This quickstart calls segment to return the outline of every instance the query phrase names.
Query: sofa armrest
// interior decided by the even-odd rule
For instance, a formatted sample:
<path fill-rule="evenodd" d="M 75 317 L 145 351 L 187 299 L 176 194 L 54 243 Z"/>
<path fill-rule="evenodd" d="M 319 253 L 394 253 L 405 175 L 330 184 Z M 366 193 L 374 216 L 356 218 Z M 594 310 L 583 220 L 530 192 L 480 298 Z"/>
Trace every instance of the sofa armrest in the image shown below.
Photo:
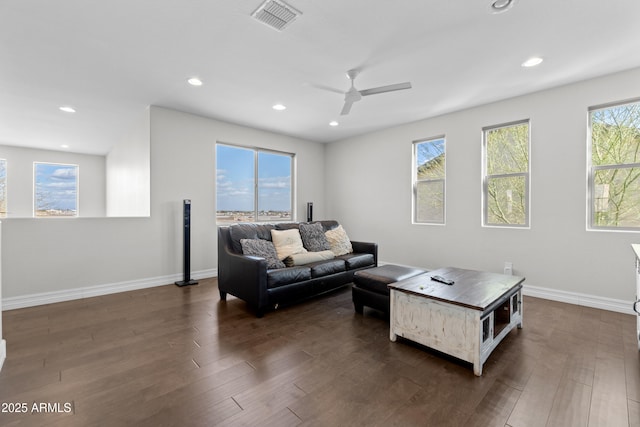
<path fill-rule="evenodd" d="M 378 264 L 378 247 L 377 243 L 355 241 L 351 241 L 352 247 L 354 252 L 359 253 L 368 253 L 374 255 L 374 263 L 376 267 Z"/>
<path fill-rule="evenodd" d="M 224 292 L 233 295 L 245 301 L 260 313 L 268 303 L 267 290 L 267 263 L 265 259 L 260 257 L 237 254 L 231 249 L 229 240 L 219 232 L 218 241 L 218 286 L 222 296 Z"/>

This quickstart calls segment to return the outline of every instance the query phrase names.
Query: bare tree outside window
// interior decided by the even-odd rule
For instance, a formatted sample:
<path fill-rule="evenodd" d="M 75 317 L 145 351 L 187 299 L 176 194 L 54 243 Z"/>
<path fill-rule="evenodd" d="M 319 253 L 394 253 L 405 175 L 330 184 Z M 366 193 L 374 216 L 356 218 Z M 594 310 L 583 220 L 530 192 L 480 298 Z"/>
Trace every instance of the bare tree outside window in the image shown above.
<path fill-rule="evenodd" d="M 590 174 L 589 178 L 590 224 L 591 228 L 618 229 L 634 229 L 640 227 L 640 102 L 628 103 L 590 109 Z"/>
<path fill-rule="evenodd" d="M 484 217 L 483 224 L 490 226 L 507 226 L 524 227 L 529 226 L 529 121 L 515 123 L 484 129 Z"/>

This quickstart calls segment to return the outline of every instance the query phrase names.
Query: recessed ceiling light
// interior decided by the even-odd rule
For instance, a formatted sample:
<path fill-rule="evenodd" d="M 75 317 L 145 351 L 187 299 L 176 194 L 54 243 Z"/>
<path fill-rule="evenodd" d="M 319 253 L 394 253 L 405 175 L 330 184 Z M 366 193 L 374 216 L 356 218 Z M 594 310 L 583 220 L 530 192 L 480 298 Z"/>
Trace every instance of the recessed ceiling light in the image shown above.
<path fill-rule="evenodd" d="M 63 144 L 59 147 L 66 149 L 70 148 L 68 147 L 70 146 L 66 144 Z"/>
<path fill-rule="evenodd" d="M 190 85 L 195 86 L 201 86 L 203 85 L 203 81 L 196 77 L 192 77 L 187 80 L 187 81 Z"/>
<path fill-rule="evenodd" d="M 339 125 L 340 124 L 336 121 L 332 121 L 328 124 L 333 127 L 334 127 Z"/>
<path fill-rule="evenodd" d="M 76 111 L 75 109 L 69 106 L 62 106 L 58 108 L 64 112 L 71 113 L 75 113 Z"/>
<path fill-rule="evenodd" d="M 526 67 L 527 68 L 536 66 L 542 63 L 543 61 L 543 59 L 539 57 L 531 57 L 521 64 L 522 67 Z"/>
<path fill-rule="evenodd" d="M 272 106 L 273 109 L 278 111 L 282 111 L 286 109 L 286 106 L 285 106 L 281 104 L 276 104 Z"/>
<path fill-rule="evenodd" d="M 490 0 L 489 11 L 494 14 L 501 13 L 502 13 L 512 8 L 516 1 L 517 0 Z"/>

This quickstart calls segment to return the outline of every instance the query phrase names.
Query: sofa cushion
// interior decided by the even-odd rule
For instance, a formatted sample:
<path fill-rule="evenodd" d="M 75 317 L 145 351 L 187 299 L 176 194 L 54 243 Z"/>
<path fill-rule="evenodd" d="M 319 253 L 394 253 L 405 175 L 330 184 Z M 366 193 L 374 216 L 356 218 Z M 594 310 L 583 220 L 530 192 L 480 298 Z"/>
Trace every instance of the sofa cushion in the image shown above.
<path fill-rule="evenodd" d="M 346 267 L 344 261 L 340 259 L 334 259 L 332 260 L 324 261 L 312 264 L 309 265 L 311 269 L 311 275 L 313 278 L 325 276 L 346 271 Z"/>
<path fill-rule="evenodd" d="M 284 268 L 285 264 L 280 260 L 279 261 L 273 242 L 257 238 L 255 239 L 241 239 L 240 241 L 242 248 L 242 253 L 246 255 L 258 256 L 264 258 L 267 262 L 267 268 L 271 269 Z"/>
<path fill-rule="evenodd" d="M 325 234 L 332 250 L 336 256 L 347 254 L 353 252 L 353 249 L 349 238 L 345 231 L 341 225 L 333 229 L 326 231 Z"/>
<path fill-rule="evenodd" d="M 373 255 L 368 253 L 352 253 L 336 257 L 345 261 L 346 266 L 348 270 L 351 270 L 369 266 L 373 266 L 375 263 Z"/>
<path fill-rule="evenodd" d="M 380 294 L 389 295 L 388 284 L 413 277 L 427 272 L 424 270 L 411 267 L 389 264 L 369 269 L 361 270 L 355 273 L 353 282 L 358 287 L 372 291 Z"/>
<path fill-rule="evenodd" d="M 274 228 L 277 230 L 282 230 L 299 229 L 300 222 L 282 222 L 280 223 L 276 223 Z"/>
<path fill-rule="evenodd" d="M 309 251 L 314 252 L 329 250 L 331 249 L 323 227 L 321 223 L 300 223 L 299 228 L 304 247 Z"/>
<path fill-rule="evenodd" d="M 335 256 L 332 251 L 328 250 L 327 251 L 313 252 L 308 252 L 296 254 L 292 254 L 284 259 L 284 264 L 289 267 L 299 265 L 303 265 L 315 262 L 333 259 Z"/>
<path fill-rule="evenodd" d="M 267 272 L 267 288 L 273 288 L 303 281 L 311 279 L 311 269 L 307 266 L 297 266 L 288 268 L 269 270 Z"/>
<path fill-rule="evenodd" d="M 283 260 L 291 255 L 307 252 L 303 245 L 299 230 L 298 229 L 280 230 L 273 229 L 271 233 L 272 240 L 274 245 L 279 259 Z"/>
<path fill-rule="evenodd" d="M 242 253 L 241 239 L 261 239 L 269 241 L 271 240 L 271 230 L 275 227 L 270 224 L 262 224 L 244 223 L 242 224 L 234 224 L 229 227 L 229 233 L 231 240 L 231 245 L 235 253 Z"/>
<path fill-rule="evenodd" d="M 322 226 L 325 231 L 325 232 L 336 228 L 340 225 L 337 221 L 333 220 L 319 220 L 321 221 L 316 221 L 323 225 Z"/>

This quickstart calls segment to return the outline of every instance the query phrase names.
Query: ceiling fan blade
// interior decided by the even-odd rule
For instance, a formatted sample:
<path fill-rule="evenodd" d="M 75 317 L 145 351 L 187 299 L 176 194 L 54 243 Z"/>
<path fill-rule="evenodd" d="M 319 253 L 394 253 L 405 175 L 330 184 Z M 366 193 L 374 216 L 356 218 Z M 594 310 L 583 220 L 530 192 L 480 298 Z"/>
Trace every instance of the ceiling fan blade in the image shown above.
<path fill-rule="evenodd" d="M 332 92 L 339 94 L 344 95 L 344 91 L 339 89 L 334 88 L 329 86 L 316 84 L 308 84 L 308 86 L 325 91 Z"/>
<path fill-rule="evenodd" d="M 400 90 L 409 89 L 412 87 L 410 82 L 401 83 L 384 86 L 359 91 L 362 96 L 364 96 L 382 93 Z"/>
<path fill-rule="evenodd" d="M 346 101 L 340 114 L 343 115 L 348 115 L 353 104 L 353 102 Z"/>

